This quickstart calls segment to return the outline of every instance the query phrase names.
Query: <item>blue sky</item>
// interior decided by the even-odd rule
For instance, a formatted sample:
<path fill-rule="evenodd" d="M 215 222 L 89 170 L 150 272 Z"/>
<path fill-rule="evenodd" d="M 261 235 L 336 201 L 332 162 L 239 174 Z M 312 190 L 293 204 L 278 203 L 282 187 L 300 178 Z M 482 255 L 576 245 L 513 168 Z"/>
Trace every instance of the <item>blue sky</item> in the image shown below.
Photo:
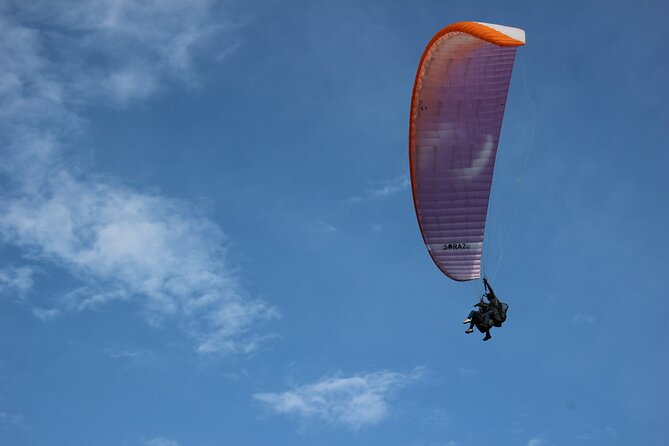
<path fill-rule="evenodd" d="M 669 363 L 666 337 L 669 161 L 666 126 L 669 122 L 668 6 L 663 2 L 227 1 L 6 1 L 0 8 L 0 439 L 2 445 L 194 446 L 205 445 L 344 445 L 453 446 L 487 443 L 523 446 L 669 444 Z M 487 272 L 496 291 L 510 306 L 509 319 L 488 344 L 465 334 L 461 321 L 482 292 L 480 284 L 451 282 L 436 269 L 421 242 L 408 185 L 407 127 L 411 89 L 418 60 L 430 37 L 445 25 L 467 19 L 525 28 L 528 44 L 518 51 L 497 161 L 490 215 Z"/>

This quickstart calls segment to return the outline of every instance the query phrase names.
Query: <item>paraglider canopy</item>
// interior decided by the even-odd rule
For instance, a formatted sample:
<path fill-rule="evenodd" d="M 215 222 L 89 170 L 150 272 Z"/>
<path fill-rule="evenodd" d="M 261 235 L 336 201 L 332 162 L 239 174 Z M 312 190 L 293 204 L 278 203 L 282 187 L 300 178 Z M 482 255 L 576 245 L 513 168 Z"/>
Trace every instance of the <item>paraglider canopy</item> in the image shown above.
<path fill-rule="evenodd" d="M 484 233 L 493 172 L 509 84 L 517 47 L 525 44 L 524 30 L 500 25 L 472 22 L 460 22 L 445 27 L 430 40 L 420 60 L 413 89 L 410 117 L 409 152 L 412 189 L 416 214 L 425 245 L 438 268 L 450 278 L 460 281 L 478 279 L 480 275 Z"/>

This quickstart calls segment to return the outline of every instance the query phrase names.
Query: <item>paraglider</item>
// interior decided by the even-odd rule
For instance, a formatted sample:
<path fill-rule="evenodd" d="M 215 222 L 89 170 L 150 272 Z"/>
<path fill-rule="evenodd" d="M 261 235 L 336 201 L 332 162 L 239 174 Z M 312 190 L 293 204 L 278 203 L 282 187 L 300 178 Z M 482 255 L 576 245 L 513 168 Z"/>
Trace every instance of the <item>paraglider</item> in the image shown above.
<path fill-rule="evenodd" d="M 423 240 L 434 263 L 448 277 L 457 281 L 472 281 L 480 278 L 485 227 L 494 167 L 509 85 L 517 48 L 525 44 L 525 34 L 523 30 L 500 25 L 475 22 L 460 22 L 445 27 L 430 40 L 420 60 L 412 93 L 410 117 L 409 150 L 411 181 L 415 210 Z M 486 296 L 495 295 L 485 280 Z"/>
<path fill-rule="evenodd" d="M 507 304 L 500 301 L 495 294 L 485 277 L 484 276 L 483 281 L 486 291 L 479 302 L 473 306 L 480 308 L 476 311 L 471 311 L 468 316 L 463 322 L 465 324 L 470 324 L 469 328 L 464 332 L 468 334 L 473 333 L 473 327 L 476 326 L 479 331 L 486 334 L 482 341 L 491 340 L 490 329 L 493 327 L 501 327 L 505 321 L 508 308 Z M 483 301 L 483 297 L 486 297 L 488 301 L 487 303 Z"/>

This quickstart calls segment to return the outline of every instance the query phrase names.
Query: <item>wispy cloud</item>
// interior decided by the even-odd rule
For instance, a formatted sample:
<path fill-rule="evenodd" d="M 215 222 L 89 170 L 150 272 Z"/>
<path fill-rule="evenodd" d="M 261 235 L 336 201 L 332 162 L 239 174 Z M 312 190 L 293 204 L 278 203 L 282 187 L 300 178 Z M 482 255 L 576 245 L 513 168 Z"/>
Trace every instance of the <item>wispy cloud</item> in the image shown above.
<path fill-rule="evenodd" d="M 33 308 L 33 314 L 44 321 L 65 313 L 97 308 L 115 300 L 141 299 L 147 321 L 157 325 L 174 320 L 196 341 L 198 352 L 249 352 L 265 337 L 251 331 L 257 322 L 278 317 L 278 311 L 267 303 L 250 297 L 241 285 L 237 268 L 226 249 L 227 239 L 220 227 L 189 205 L 169 197 L 140 191 L 123 185 L 119 180 L 79 170 L 67 143 L 81 134 L 85 122 L 83 111 L 90 103 L 129 106 L 176 82 L 192 87 L 197 80 L 196 60 L 204 54 L 227 54 L 239 45 L 229 36 L 224 18 L 214 12 L 210 1 L 151 0 L 145 3 L 123 0 L 95 0 L 52 2 L 39 0 L 27 3 L 11 2 L 0 7 L 3 25 L 0 30 L 0 173 L 7 187 L 0 205 L 0 240 L 20 248 L 36 262 L 44 262 L 64 268 L 82 283 L 80 287 L 61 296 L 56 309 Z M 0 274 L 1 287 L 26 294 L 32 286 L 30 270 L 20 267 Z"/>
<path fill-rule="evenodd" d="M 279 393 L 255 393 L 254 398 L 266 404 L 274 413 L 292 415 L 303 423 L 314 421 L 334 425 L 340 425 L 352 430 L 357 430 L 380 422 L 390 415 L 389 399 L 398 389 L 418 379 L 423 375 L 422 370 L 418 369 L 408 374 L 386 371 L 347 377 L 329 377 L 314 383 L 295 387 L 291 390 Z"/>
<path fill-rule="evenodd" d="M 131 367 L 154 367 L 160 363 L 160 359 L 158 355 L 152 351 L 147 349 L 122 349 L 109 347 L 104 350 L 106 355 L 113 359 L 124 363 Z"/>
<path fill-rule="evenodd" d="M 0 269 L 0 294 L 10 295 L 19 299 L 23 299 L 33 286 L 33 275 L 35 271 L 32 267 L 24 266 L 19 267 L 11 267 Z"/>
<path fill-rule="evenodd" d="M 177 441 L 162 437 L 156 437 L 156 438 L 145 440 L 141 442 L 142 446 L 179 446 L 179 443 Z"/>
<path fill-rule="evenodd" d="M 406 190 L 410 187 L 410 180 L 408 175 L 402 175 L 392 179 L 375 182 L 372 186 L 363 192 L 362 194 L 353 196 L 346 199 L 344 203 L 351 205 L 360 203 L 365 201 L 383 199 L 391 196 Z"/>
<path fill-rule="evenodd" d="M 337 228 L 330 224 L 321 220 L 315 220 L 305 225 L 305 230 L 312 234 L 332 234 L 337 232 Z"/>
<path fill-rule="evenodd" d="M 49 193 L 25 195 L 8 200 L 0 206 L 2 217 L 0 228 L 6 242 L 31 250 L 33 255 L 67 269 L 87 285 L 64 295 L 61 301 L 64 310 L 80 311 L 98 307 L 110 301 L 142 297 L 147 318 L 153 324 L 160 324 L 168 318 L 179 317 L 190 335 L 198 340 L 198 351 L 248 351 L 254 349 L 258 338 L 240 339 L 254 322 L 278 317 L 278 311 L 262 301 L 250 299 L 240 286 L 235 267 L 227 258 L 224 235 L 219 227 L 182 203 L 164 197 L 148 195 L 116 185 L 78 181 L 67 172 L 61 170 L 44 183 Z"/>
<path fill-rule="evenodd" d="M 28 429 L 26 418 L 23 415 L 10 413 L 4 411 L 0 411 L 0 429 L 17 429 L 24 430 Z"/>
<path fill-rule="evenodd" d="M 37 0 L 29 3 L 15 2 L 3 11 L 17 23 L 32 23 L 31 27 L 23 27 L 24 31 L 37 31 L 36 43 L 57 53 L 49 67 L 54 75 L 61 76 L 65 73 L 75 75 L 71 82 L 54 81 L 60 88 L 76 94 L 75 100 L 104 96 L 112 100 L 143 99 L 148 91 L 136 87 L 142 86 L 153 92 L 169 79 L 192 84 L 197 74 L 195 61 L 205 53 L 227 53 L 238 45 L 230 31 L 234 27 L 223 14 L 215 14 L 211 0 L 192 0 L 186 3 L 175 0 L 153 0 L 138 2 L 131 0 L 64 0 L 56 3 L 46 0 Z M 214 40 L 224 34 L 226 40 Z"/>
<path fill-rule="evenodd" d="M 543 446 L 547 445 L 547 441 L 540 437 L 536 437 L 531 439 L 530 439 L 527 444 L 527 446 Z"/>
<path fill-rule="evenodd" d="M 463 377 L 470 377 L 477 376 L 481 373 L 480 372 L 479 370 L 475 368 L 471 368 L 463 366 L 458 368 L 458 374 Z"/>
<path fill-rule="evenodd" d="M 584 323 L 591 324 L 595 323 L 595 317 L 590 315 L 583 314 L 579 314 L 577 315 L 576 315 L 572 318 L 572 322 L 577 323 Z"/>
<path fill-rule="evenodd" d="M 609 426 L 605 428 L 592 427 L 587 431 L 579 434 L 575 437 L 581 441 L 592 441 L 596 439 L 601 439 L 603 438 L 608 439 L 612 439 L 617 437 L 617 432 L 613 427 Z"/>
<path fill-rule="evenodd" d="M 57 318 L 61 313 L 61 311 L 55 308 L 47 309 L 39 307 L 34 307 L 32 310 L 33 315 L 39 319 L 43 321 L 48 321 Z"/>

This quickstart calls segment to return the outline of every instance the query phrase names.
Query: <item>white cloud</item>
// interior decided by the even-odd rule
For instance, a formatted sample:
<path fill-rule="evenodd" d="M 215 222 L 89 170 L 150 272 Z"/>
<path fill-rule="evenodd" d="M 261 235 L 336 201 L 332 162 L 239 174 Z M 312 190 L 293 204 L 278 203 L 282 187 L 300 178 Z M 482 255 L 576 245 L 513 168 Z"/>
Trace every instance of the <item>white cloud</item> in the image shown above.
<path fill-rule="evenodd" d="M 131 0 L 63 0 L 56 2 L 45 0 L 36 0 L 26 4 L 17 4 L 13 16 L 24 22 L 49 24 L 49 37 L 58 52 L 59 64 L 68 63 L 67 70 L 78 69 L 78 81 L 87 76 L 94 84 L 93 74 L 99 79 L 105 79 L 104 73 L 137 63 L 153 67 L 160 76 L 190 82 L 189 77 L 195 76 L 194 60 L 206 52 L 225 53 L 238 45 L 230 38 L 216 41 L 216 37 L 233 29 L 232 23 L 224 15 L 214 13 L 214 3 L 210 0 L 191 0 L 187 2 L 176 0 L 150 0 L 139 2 Z M 89 55 L 99 55 L 92 59 Z"/>
<path fill-rule="evenodd" d="M 146 349 L 125 349 L 111 348 L 105 348 L 104 352 L 111 358 L 115 360 L 124 362 L 132 367 L 150 367 L 158 365 L 160 359 L 157 354 L 150 350 Z"/>
<path fill-rule="evenodd" d="M 141 66 L 129 66 L 110 73 L 104 82 L 104 87 L 117 102 L 124 103 L 134 99 L 143 99 L 151 95 L 157 90 L 159 81 L 151 70 Z"/>
<path fill-rule="evenodd" d="M 19 247 L 34 261 L 62 267 L 81 282 L 81 287 L 62 294 L 55 309 L 33 308 L 33 315 L 45 321 L 65 312 L 78 312 L 102 306 L 111 301 L 135 299 L 141 301 L 147 321 L 156 326 L 174 320 L 196 343 L 198 352 L 249 352 L 267 337 L 253 333 L 255 323 L 277 317 L 279 312 L 267 303 L 253 298 L 242 287 L 237 268 L 226 249 L 227 239 L 219 226 L 183 202 L 123 186 L 119 180 L 79 171 L 66 143 L 81 133 L 84 121 L 82 112 L 88 104 L 130 105 L 160 91 L 171 80 L 192 86 L 196 75 L 195 60 L 204 54 L 222 54 L 239 45 L 226 40 L 226 20 L 215 12 L 210 0 L 152 0 L 141 2 L 122 0 L 65 0 L 56 3 L 40 0 L 0 6 L 2 22 L 0 29 L 0 174 L 3 178 L 3 199 L 0 203 L 0 241 Z M 27 294 L 32 284 L 31 275 L 14 270 L 3 270 L 0 287 Z"/>
<path fill-rule="evenodd" d="M 27 266 L 23 266 L 19 267 L 12 267 L 0 269 L 0 294 L 8 294 L 18 298 L 23 299 L 33 286 L 33 275 L 36 271 L 32 268 Z"/>
<path fill-rule="evenodd" d="M 334 425 L 341 425 L 352 430 L 357 430 L 380 422 L 389 416 L 389 399 L 395 391 L 420 377 L 423 371 L 417 369 L 409 374 L 385 371 L 348 377 L 332 377 L 310 384 L 295 387 L 288 391 L 280 393 L 255 393 L 254 398 L 264 403 L 275 413 L 293 415 L 303 422 L 318 421 Z"/>
<path fill-rule="evenodd" d="M 543 439 L 539 437 L 535 437 L 537 438 L 533 438 L 528 441 L 527 446 L 543 446 L 547 444 L 547 442 Z"/>
<path fill-rule="evenodd" d="M 378 182 L 364 192 L 360 195 L 350 197 L 344 202 L 347 204 L 358 204 L 365 201 L 383 199 L 409 189 L 411 183 L 408 175 L 402 175 L 392 179 Z"/>
<path fill-rule="evenodd" d="M 50 309 L 47 309 L 39 307 L 34 307 L 32 310 L 33 315 L 42 321 L 46 321 L 54 319 L 61 314 L 60 310 L 54 308 Z"/>
<path fill-rule="evenodd" d="M 400 192 L 408 189 L 410 185 L 410 181 L 408 175 L 402 175 L 398 177 L 389 181 L 384 182 L 377 187 L 372 189 L 368 192 L 371 197 L 376 198 L 383 198 Z"/>
<path fill-rule="evenodd" d="M 234 267 L 227 258 L 224 235 L 217 225 L 202 217 L 183 203 L 163 197 L 143 194 L 130 189 L 98 182 L 78 182 L 67 171 L 61 171 L 45 182 L 49 195 L 20 196 L 0 204 L 0 229 L 5 241 L 32 251 L 34 256 L 66 268 L 87 285 L 67 293 L 61 300 L 63 307 L 71 311 L 80 311 L 98 307 L 112 300 L 140 297 L 144 300 L 145 313 L 150 322 L 160 325 L 165 319 L 177 317 L 190 335 L 198 341 L 198 350 L 202 352 L 224 351 L 231 352 L 253 350 L 259 338 L 241 339 L 253 323 L 279 316 L 277 310 L 261 301 L 249 299 L 240 285 Z"/>

